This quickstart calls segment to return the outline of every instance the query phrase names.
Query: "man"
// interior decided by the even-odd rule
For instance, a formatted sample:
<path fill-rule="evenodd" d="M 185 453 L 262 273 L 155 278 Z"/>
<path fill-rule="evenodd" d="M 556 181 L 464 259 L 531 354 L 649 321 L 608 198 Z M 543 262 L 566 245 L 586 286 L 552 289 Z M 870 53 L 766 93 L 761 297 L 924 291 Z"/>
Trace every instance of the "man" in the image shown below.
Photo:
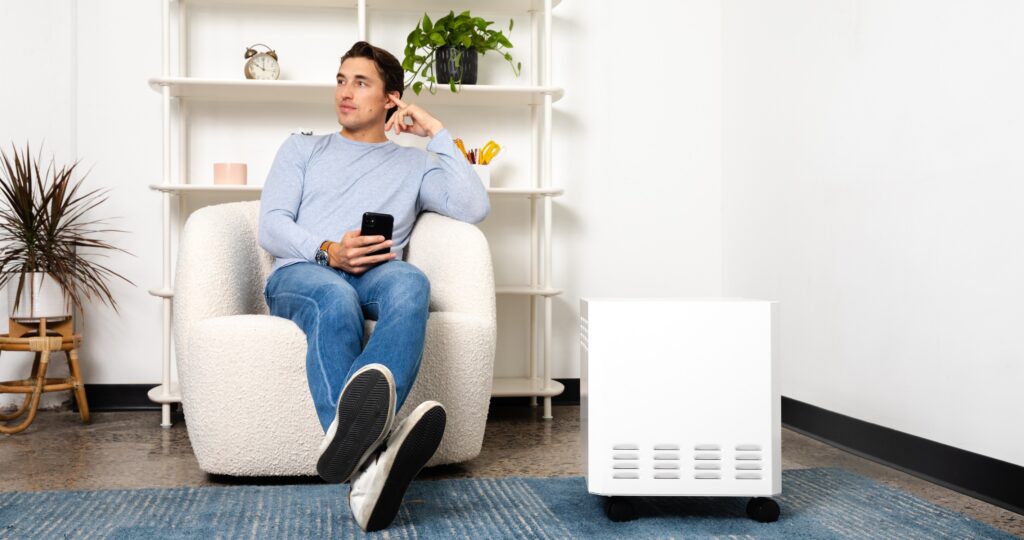
<path fill-rule="evenodd" d="M 429 283 L 422 271 L 400 259 L 418 214 L 427 210 L 475 224 L 485 219 L 490 211 L 487 192 L 441 122 L 420 107 L 402 102 L 404 72 L 395 56 L 365 42 L 357 42 L 341 59 L 335 95 L 336 115 L 343 130 L 322 136 L 291 135 L 280 147 L 261 194 L 260 245 L 276 258 L 264 292 L 271 314 L 293 320 L 307 335 L 306 375 L 319 420 L 326 432 L 316 468 L 326 482 L 352 482 L 348 500 L 360 528 L 369 531 L 386 528 L 396 515 L 407 486 L 434 453 L 443 435 L 446 415 L 442 405 L 432 400 L 419 405 L 403 423 L 391 429 L 394 417 L 403 404 L 419 370 L 428 313 Z M 363 212 L 387 213 L 395 217 L 392 239 L 360 235 Z M 397 145 L 387 139 L 386 132 L 393 129 L 395 134 L 408 133 L 431 138 L 426 151 Z M 371 338 L 363 349 L 364 317 L 378 321 Z M 371 254 L 383 248 L 391 248 L 391 253 Z"/>

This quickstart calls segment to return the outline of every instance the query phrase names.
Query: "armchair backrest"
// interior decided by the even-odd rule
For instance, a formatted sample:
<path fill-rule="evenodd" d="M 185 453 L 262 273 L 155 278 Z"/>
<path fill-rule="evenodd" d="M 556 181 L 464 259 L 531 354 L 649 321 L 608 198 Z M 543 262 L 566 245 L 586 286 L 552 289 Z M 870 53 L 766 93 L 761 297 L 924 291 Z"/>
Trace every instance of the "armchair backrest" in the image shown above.
<path fill-rule="evenodd" d="M 259 201 L 246 201 L 203 207 L 192 213 L 185 224 L 180 238 L 174 286 L 174 334 L 180 356 L 191 323 L 207 318 L 233 315 L 270 313 L 262 292 L 275 259 L 258 244 L 259 216 Z M 475 226 L 433 213 L 424 213 L 418 218 L 405 253 L 405 260 L 421 269 L 427 276 L 431 286 L 430 310 L 470 314 L 494 320 L 496 312 L 492 263 L 488 243 L 482 232 Z"/>

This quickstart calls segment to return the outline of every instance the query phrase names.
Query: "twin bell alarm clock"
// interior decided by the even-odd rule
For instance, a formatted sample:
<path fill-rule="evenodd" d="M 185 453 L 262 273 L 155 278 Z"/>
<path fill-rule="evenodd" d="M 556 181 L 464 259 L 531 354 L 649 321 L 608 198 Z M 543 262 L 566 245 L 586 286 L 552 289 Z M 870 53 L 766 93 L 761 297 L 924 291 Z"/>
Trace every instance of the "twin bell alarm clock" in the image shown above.
<path fill-rule="evenodd" d="M 256 44 L 247 48 L 245 54 L 246 62 L 244 68 L 244 74 L 247 79 L 262 80 L 277 80 L 280 75 L 280 68 L 276 52 L 263 44 Z M 261 46 L 267 48 L 267 52 L 257 52 L 254 48 Z"/>

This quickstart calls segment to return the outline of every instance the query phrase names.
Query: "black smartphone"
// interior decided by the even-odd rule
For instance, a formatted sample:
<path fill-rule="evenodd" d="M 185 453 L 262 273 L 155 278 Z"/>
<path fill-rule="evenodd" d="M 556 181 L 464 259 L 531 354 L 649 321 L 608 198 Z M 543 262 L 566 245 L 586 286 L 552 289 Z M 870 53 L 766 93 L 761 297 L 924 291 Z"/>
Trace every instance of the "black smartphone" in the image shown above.
<path fill-rule="evenodd" d="M 376 213 L 372 212 L 365 212 L 362 217 L 361 236 L 384 236 L 386 240 L 391 240 L 393 231 L 393 216 L 389 214 Z M 367 254 L 371 256 L 390 252 L 390 248 L 386 248 Z"/>

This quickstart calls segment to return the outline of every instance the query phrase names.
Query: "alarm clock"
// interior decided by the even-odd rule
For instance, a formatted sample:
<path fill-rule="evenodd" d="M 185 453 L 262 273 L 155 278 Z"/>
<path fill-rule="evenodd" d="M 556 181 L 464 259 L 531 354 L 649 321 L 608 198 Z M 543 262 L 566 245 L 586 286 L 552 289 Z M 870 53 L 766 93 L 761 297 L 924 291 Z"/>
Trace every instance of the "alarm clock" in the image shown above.
<path fill-rule="evenodd" d="M 280 75 L 280 68 L 276 52 L 263 44 L 256 44 L 247 48 L 244 56 L 247 60 L 244 67 L 244 74 L 247 79 L 266 80 L 277 80 Z M 254 48 L 260 46 L 266 48 L 267 52 L 257 52 Z"/>

